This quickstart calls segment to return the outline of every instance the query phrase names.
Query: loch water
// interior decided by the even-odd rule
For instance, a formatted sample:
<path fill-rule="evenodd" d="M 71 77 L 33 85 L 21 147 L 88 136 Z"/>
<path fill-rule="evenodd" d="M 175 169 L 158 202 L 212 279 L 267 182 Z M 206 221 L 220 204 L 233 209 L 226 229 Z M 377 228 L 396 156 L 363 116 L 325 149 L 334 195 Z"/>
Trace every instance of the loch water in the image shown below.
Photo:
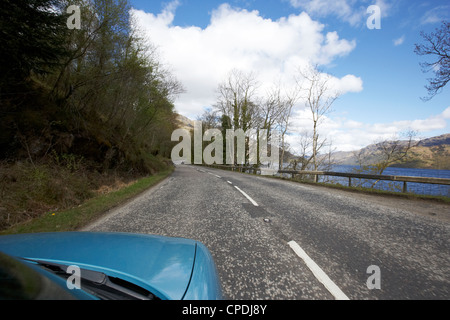
<path fill-rule="evenodd" d="M 388 167 L 383 173 L 383 175 L 408 176 L 417 177 L 430 177 L 450 179 L 450 170 L 423 169 L 409 168 Z M 408 192 L 419 194 L 432 195 L 450 196 L 450 185 L 441 185 L 417 183 L 413 183 L 407 182 L 407 188 Z M 387 181 L 378 181 L 375 188 L 384 190 L 397 191 L 401 192 L 403 188 L 403 182 Z M 351 173 L 358 169 L 358 166 L 346 165 L 336 165 L 332 167 L 332 169 L 327 171 Z M 344 185 L 348 185 L 348 178 L 342 177 L 322 176 L 320 181 L 326 181 L 334 183 L 338 183 Z M 352 185 L 357 185 L 361 183 L 363 187 L 371 187 L 375 180 L 356 179 L 352 179 Z"/>

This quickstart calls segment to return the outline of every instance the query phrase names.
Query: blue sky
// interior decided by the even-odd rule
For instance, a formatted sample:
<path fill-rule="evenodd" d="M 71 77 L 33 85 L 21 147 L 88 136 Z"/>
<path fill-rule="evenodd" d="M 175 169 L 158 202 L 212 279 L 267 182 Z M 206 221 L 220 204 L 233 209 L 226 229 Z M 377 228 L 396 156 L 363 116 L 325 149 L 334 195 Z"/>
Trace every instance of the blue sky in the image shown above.
<path fill-rule="evenodd" d="M 321 69 L 335 78 L 338 87 L 343 93 L 322 125 L 322 134 L 329 136 L 337 150 L 353 150 L 382 139 L 388 139 L 398 133 L 410 129 L 418 130 L 420 139 L 450 132 L 450 85 L 430 101 L 424 103 L 420 98 L 427 95 L 425 87 L 431 74 L 424 74 L 418 64 L 427 58 L 417 56 L 414 52 L 414 44 L 422 42 L 420 31 L 430 33 L 440 26 L 442 20 L 450 20 L 450 4 L 446 1 L 368 0 L 271 0 L 263 1 L 249 0 L 209 1 L 193 0 L 158 1 L 131 0 L 140 29 L 157 48 L 162 61 L 182 83 L 187 92 L 178 97 L 175 104 L 178 112 L 194 120 L 217 100 L 216 88 L 232 68 L 256 73 L 261 84 L 261 94 L 276 78 L 290 87 L 295 68 L 301 65 L 318 63 Z M 293 117 L 291 143 L 295 151 L 296 133 L 309 126 L 307 111 L 300 102 Z M 366 9 L 371 5 L 377 5 L 381 11 L 381 29 L 368 29 L 366 23 L 369 16 Z"/>

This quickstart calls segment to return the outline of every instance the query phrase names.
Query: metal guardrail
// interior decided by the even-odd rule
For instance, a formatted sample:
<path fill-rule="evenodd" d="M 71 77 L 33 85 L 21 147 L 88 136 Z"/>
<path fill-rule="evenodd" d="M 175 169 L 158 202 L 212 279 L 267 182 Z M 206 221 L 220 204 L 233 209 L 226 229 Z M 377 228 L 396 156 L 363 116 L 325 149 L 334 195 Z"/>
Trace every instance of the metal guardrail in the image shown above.
<path fill-rule="evenodd" d="M 446 185 L 450 185 L 450 179 L 441 178 L 425 177 L 404 176 L 386 175 L 363 174 L 355 173 L 330 172 L 328 171 L 302 171 L 282 170 L 277 171 L 280 173 L 292 174 L 293 178 L 296 174 L 300 174 L 315 175 L 315 180 L 317 183 L 317 177 L 320 175 L 328 176 L 347 177 L 349 180 L 349 186 L 352 187 L 352 178 L 361 179 L 390 181 L 403 182 L 403 192 L 407 192 L 407 182 L 417 183 L 432 184 Z"/>
<path fill-rule="evenodd" d="M 442 178 L 424 177 L 406 176 L 384 175 L 365 174 L 324 171 L 305 171 L 283 170 L 278 170 L 277 173 L 291 174 L 293 179 L 297 175 L 310 175 L 314 176 L 314 181 L 317 182 L 320 175 L 327 176 L 347 177 L 349 182 L 349 187 L 352 187 L 352 179 L 382 180 L 388 181 L 403 182 L 403 192 L 407 193 L 407 183 L 420 183 L 427 184 L 450 185 L 450 179 Z M 222 169 L 228 169 L 234 171 L 252 171 L 256 174 L 261 172 L 261 168 L 245 166 L 214 165 L 209 165 L 210 167 L 214 167 Z"/>

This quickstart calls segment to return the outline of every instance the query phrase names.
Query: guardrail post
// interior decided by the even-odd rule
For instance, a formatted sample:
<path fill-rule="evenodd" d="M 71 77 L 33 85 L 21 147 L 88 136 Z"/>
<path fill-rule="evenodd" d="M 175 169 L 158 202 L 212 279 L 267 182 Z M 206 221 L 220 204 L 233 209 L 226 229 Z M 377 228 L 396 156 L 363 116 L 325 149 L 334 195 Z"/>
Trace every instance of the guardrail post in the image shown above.
<path fill-rule="evenodd" d="M 351 179 L 351 177 L 348 177 L 349 184 L 348 185 L 350 188 L 352 186 Z"/>
<path fill-rule="evenodd" d="M 403 183 L 403 193 L 407 193 L 407 183 L 405 180 Z"/>

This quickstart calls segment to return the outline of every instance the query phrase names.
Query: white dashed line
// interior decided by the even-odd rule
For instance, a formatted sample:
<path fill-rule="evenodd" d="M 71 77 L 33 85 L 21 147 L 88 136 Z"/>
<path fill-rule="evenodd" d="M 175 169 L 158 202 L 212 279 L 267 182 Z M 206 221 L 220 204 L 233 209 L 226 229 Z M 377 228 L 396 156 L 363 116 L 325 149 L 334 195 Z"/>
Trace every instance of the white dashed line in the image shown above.
<path fill-rule="evenodd" d="M 232 182 L 231 181 L 227 181 L 227 183 L 232 184 Z"/>
<path fill-rule="evenodd" d="M 221 176 L 219 176 L 211 172 L 206 172 L 209 174 L 214 176 L 218 178 L 221 178 Z"/>
<path fill-rule="evenodd" d="M 288 244 L 301 259 L 305 262 L 308 267 L 313 273 L 315 276 L 326 288 L 335 298 L 337 300 L 350 300 L 331 279 L 327 275 L 306 253 L 295 241 L 290 241 Z"/>
<path fill-rule="evenodd" d="M 243 194 L 254 206 L 258 206 L 258 204 L 249 196 L 243 191 L 238 187 L 236 185 L 235 188 Z"/>

